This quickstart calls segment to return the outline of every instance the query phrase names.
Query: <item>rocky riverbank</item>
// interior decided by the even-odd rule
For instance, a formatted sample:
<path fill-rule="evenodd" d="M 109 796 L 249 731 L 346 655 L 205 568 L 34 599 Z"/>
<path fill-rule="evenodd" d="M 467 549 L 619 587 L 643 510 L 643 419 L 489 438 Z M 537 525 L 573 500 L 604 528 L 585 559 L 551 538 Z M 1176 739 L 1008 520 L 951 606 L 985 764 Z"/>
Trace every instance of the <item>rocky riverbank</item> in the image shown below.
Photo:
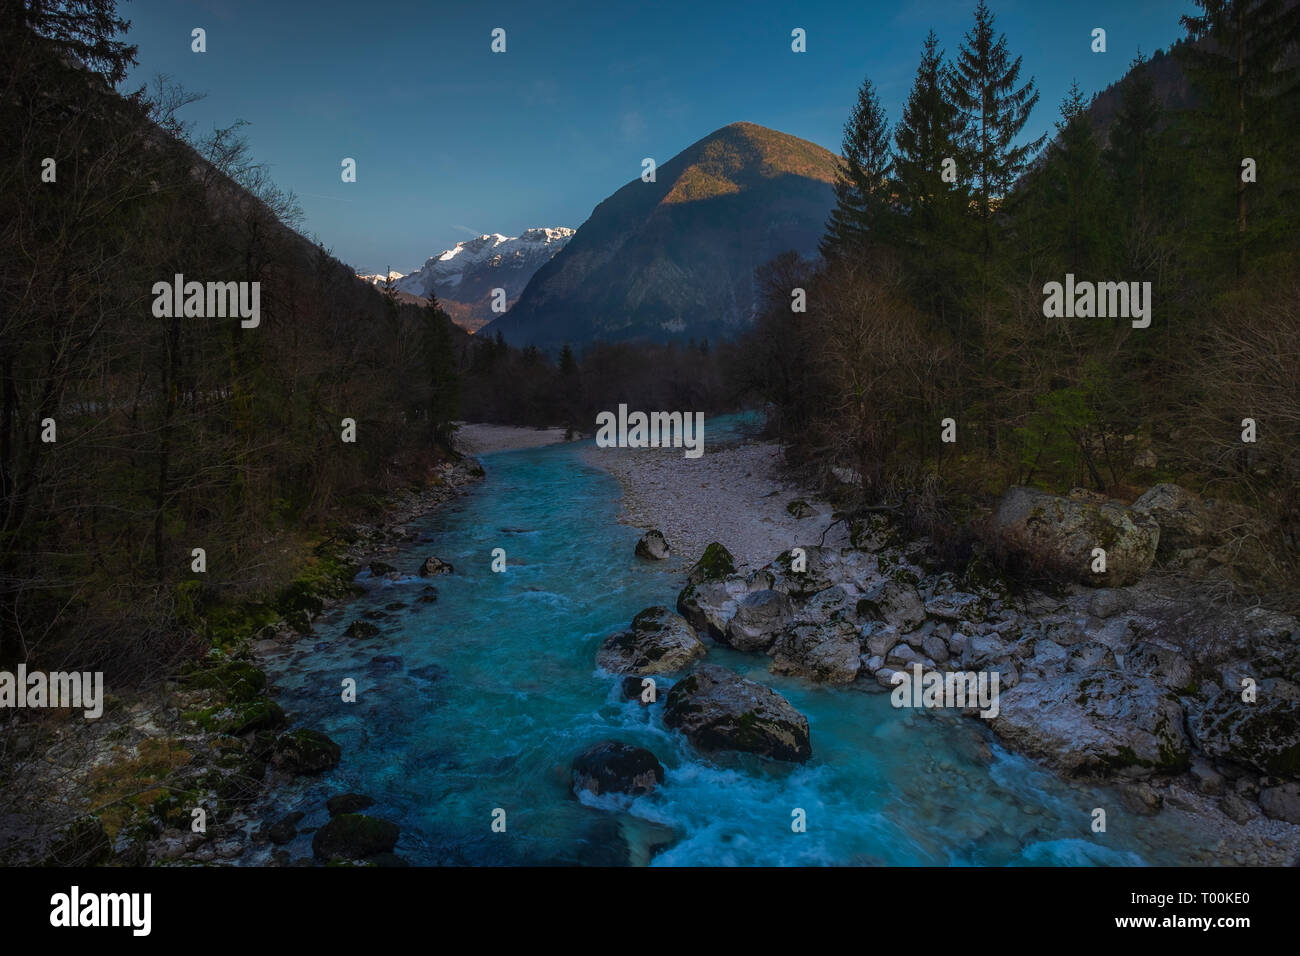
<path fill-rule="evenodd" d="M 263 846 L 284 843 L 296 833 L 294 818 L 260 818 L 256 809 L 262 796 L 296 775 L 321 773 L 340 762 L 340 747 L 323 734 L 294 724 L 294 716 L 282 709 L 258 661 L 285 652 L 312 632 L 312 620 L 351 598 L 358 569 L 380 574 L 400 573 L 382 564 L 381 557 L 417 537 L 410 524 L 460 493 L 484 473 L 475 460 L 440 465 L 425 488 L 392 496 L 381 514 L 317 546 L 313 573 L 301 577 L 268 604 L 226 610 L 222 631 L 238 634 L 169 682 L 119 695 L 106 694 L 103 717 L 90 721 L 64 711 L 47 711 L 3 731 L 5 808 L 0 814 L 1 863 L 13 865 L 154 865 L 196 863 L 237 864 Z M 373 801 L 361 795 L 341 794 L 328 801 L 329 820 L 312 839 L 316 863 L 339 857 L 400 864 L 390 853 L 398 838 L 395 824 L 359 813 Z M 312 859 L 294 860 L 273 852 L 270 863 L 310 866 Z"/>
<path fill-rule="evenodd" d="M 873 693 L 891 692 L 920 675 L 998 675 L 996 714 L 971 705 L 956 711 L 984 725 L 1002 744 L 1037 760 L 1064 778 L 1113 784 L 1121 796 L 1113 814 L 1172 817 L 1205 864 L 1300 864 L 1300 623 L 1289 615 L 1246 604 L 1208 600 L 1216 585 L 1239 573 L 1215 534 L 1216 517 L 1232 510 L 1169 485 L 1157 486 L 1131 506 L 1083 493 L 1064 498 L 1016 488 L 1007 493 L 993 518 L 1000 545 L 1028 566 L 1053 570 L 1068 583 L 1043 590 L 1012 585 L 987 562 L 973 561 L 963 573 L 941 572 L 929 542 L 909 538 L 880 514 L 842 524 L 845 539 L 818 544 L 831 519 L 825 505 L 809 504 L 777 477 L 774 448 L 756 444 L 707 455 L 697 463 L 639 451 L 592 459 L 612 469 L 626 489 L 628 520 L 661 532 L 680 564 L 695 562 L 675 607 L 648 609 L 601 647 L 596 665 L 625 679 L 628 696 L 638 696 L 647 674 L 676 678 L 666 712 L 699 750 L 747 750 L 779 759 L 807 760 L 796 713 L 780 695 L 707 662 L 710 645 L 768 656 L 770 672 Z M 650 533 L 637 553 L 660 558 L 663 545 Z"/>

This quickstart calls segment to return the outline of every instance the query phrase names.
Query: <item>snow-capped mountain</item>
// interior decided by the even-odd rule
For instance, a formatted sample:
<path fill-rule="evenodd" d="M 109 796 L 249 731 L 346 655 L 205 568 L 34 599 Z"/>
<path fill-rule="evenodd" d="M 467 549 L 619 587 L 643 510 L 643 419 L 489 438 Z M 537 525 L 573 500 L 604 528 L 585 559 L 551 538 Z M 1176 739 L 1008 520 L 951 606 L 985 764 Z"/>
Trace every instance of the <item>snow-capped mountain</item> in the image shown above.
<path fill-rule="evenodd" d="M 516 238 L 494 233 L 471 239 L 428 259 L 420 268 L 408 274 L 392 273 L 398 292 L 426 298 L 431 291 L 456 322 L 472 332 L 495 317 L 491 310 L 492 290 L 499 287 L 505 289 L 507 306 L 512 305 L 537 270 L 561 250 L 576 231 L 565 227 L 528 229 Z M 384 275 L 361 277 L 382 287 Z"/>
<path fill-rule="evenodd" d="M 389 272 L 387 276 L 380 274 L 358 274 L 358 277 L 376 286 L 382 286 L 388 278 L 395 280 L 403 278 L 403 273 L 394 270 Z"/>

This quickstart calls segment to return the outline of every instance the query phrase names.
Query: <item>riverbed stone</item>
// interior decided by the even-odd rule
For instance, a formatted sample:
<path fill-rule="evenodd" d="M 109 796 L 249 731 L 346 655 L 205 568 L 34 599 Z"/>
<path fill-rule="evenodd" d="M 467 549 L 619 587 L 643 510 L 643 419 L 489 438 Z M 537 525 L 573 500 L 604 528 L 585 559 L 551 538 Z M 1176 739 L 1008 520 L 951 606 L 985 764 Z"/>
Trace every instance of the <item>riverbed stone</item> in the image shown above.
<path fill-rule="evenodd" d="M 620 793 L 638 795 L 650 792 L 664 780 L 664 770 L 658 759 L 648 749 L 612 740 L 607 740 L 591 745 L 572 761 L 572 787 L 575 793 L 588 792 L 597 796 L 609 793 Z"/>
<path fill-rule="evenodd" d="M 664 721 L 667 726 L 681 730 L 694 746 L 702 750 L 734 750 L 754 753 L 785 761 L 804 762 L 812 755 L 808 722 L 782 695 L 723 667 L 703 663 L 690 675 L 673 686 L 666 699 Z"/>
<path fill-rule="evenodd" d="M 694 660 L 705 655 L 707 649 L 699 639 L 694 628 L 681 616 L 661 605 L 642 610 L 633 620 L 629 630 L 615 633 L 606 639 L 597 653 L 596 665 L 609 673 L 642 675 L 664 673 L 683 669 Z"/>
<path fill-rule="evenodd" d="M 670 547 L 664 535 L 656 529 L 652 529 L 645 532 L 637 542 L 635 549 L 636 556 L 650 560 L 666 560 L 670 553 Z"/>
<path fill-rule="evenodd" d="M 334 817 L 313 835 L 312 844 L 313 852 L 317 859 L 326 862 L 336 859 L 349 860 L 365 860 L 393 850 L 400 835 L 400 828 L 390 821 L 355 813 L 348 813 Z"/>
<path fill-rule="evenodd" d="M 738 650 L 752 652 L 767 650 L 790 620 L 793 612 L 792 602 L 788 595 L 771 589 L 762 589 L 741 595 L 734 601 L 735 611 L 725 627 L 726 643 Z"/>
<path fill-rule="evenodd" d="M 848 684 L 855 679 L 861 666 L 860 649 L 856 628 L 848 622 L 827 621 L 818 623 L 796 622 L 787 627 L 773 645 L 769 652 L 773 659 L 769 667 L 773 674 L 804 677 L 819 682 L 833 684 Z"/>
<path fill-rule="evenodd" d="M 375 804 L 375 800 L 367 795 L 349 792 L 330 797 L 326 802 L 327 809 L 331 817 L 352 813 L 359 813 Z"/>
<path fill-rule="evenodd" d="M 1214 758 L 1231 760 L 1267 774 L 1288 778 L 1300 778 L 1300 701 L 1279 696 L 1260 695 L 1254 702 L 1243 701 L 1239 690 L 1225 690 L 1211 699 L 1191 727 L 1197 742 L 1206 754 Z"/>
<path fill-rule="evenodd" d="M 419 576 L 424 577 L 453 573 L 454 569 L 453 565 L 435 556 L 428 556 L 420 565 L 418 569 Z"/>
<path fill-rule="evenodd" d="M 1178 772 L 1190 766 L 1190 746 L 1184 731 L 1184 712 L 1178 697 L 1149 679 L 1105 671 L 1073 672 L 1024 683 L 1000 692 L 999 715 L 989 720 L 993 731 L 1007 743 L 1070 776 L 1102 776 L 1145 777 L 1158 772 Z"/>

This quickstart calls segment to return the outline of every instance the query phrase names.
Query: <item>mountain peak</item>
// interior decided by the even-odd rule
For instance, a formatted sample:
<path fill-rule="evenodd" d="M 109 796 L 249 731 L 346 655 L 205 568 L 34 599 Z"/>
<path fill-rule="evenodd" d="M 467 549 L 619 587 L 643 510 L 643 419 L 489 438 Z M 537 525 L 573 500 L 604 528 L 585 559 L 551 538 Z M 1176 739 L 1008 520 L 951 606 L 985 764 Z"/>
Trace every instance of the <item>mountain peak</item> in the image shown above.
<path fill-rule="evenodd" d="M 681 162 L 680 169 L 664 169 L 674 177 L 661 202 L 665 204 L 689 202 L 735 193 L 782 175 L 792 175 L 832 184 L 839 161 L 835 154 L 811 142 L 749 122 L 741 121 L 722 127 L 689 146 L 670 162 L 669 167 Z"/>
<path fill-rule="evenodd" d="M 834 199 L 838 156 L 816 144 L 748 122 L 735 122 L 712 132 L 657 166 L 655 182 L 634 179 L 601 202 L 561 252 L 536 271 L 513 308 L 492 321 L 489 332 L 501 331 L 513 345 L 531 343 L 546 347 L 595 341 L 716 339 L 733 335 L 750 324 L 755 306 L 754 269 L 787 249 L 814 256 Z"/>

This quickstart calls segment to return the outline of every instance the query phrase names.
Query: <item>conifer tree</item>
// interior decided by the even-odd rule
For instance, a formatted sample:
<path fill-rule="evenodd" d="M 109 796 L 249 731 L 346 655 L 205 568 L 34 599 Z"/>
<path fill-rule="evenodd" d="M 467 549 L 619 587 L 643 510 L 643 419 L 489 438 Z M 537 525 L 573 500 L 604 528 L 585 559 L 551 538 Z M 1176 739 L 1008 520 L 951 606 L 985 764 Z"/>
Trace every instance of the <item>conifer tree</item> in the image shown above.
<path fill-rule="evenodd" d="M 945 95 L 946 77 L 951 67 L 945 64 L 943 51 L 939 49 L 937 36 L 932 29 L 926 38 L 913 87 L 895 130 L 894 177 L 899 208 L 898 235 L 913 286 L 937 313 L 944 312 L 943 294 L 956 271 L 952 264 L 953 237 L 968 199 L 963 175 L 956 165 L 959 155 L 962 117 Z M 951 160 L 956 179 L 952 183 L 944 181 L 945 162 Z"/>
<path fill-rule="evenodd" d="M 857 101 L 845 126 L 842 146 L 843 158 L 839 168 L 835 187 L 836 205 L 831 214 L 820 248 L 822 255 L 828 259 L 843 256 L 858 257 L 883 240 L 888 233 L 889 177 L 892 168 L 888 121 L 870 79 L 865 78 L 860 88 Z"/>
<path fill-rule="evenodd" d="M 972 181 L 976 214 L 981 224 L 980 235 L 981 256 L 986 266 L 993 246 L 993 211 L 1042 145 L 1046 136 L 1016 146 L 1016 142 L 1039 98 L 1033 79 L 1018 86 L 1022 57 L 1011 59 L 1005 34 L 995 35 L 995 19 L 984 0 L 980 0 L 975 12 L 975 24 L 965 37 L 949 85 L 949 94 L 964 119 L 963 156 Z"/>
<path fill-rule="evenodd" d="M 1180 51 L 1206 101 L 1201 126 L 1208 135 L 1210 151 L 1222 152 L 1217 183 L 1234 182 L 1235 234 L 1230 240 L 1238 279 L 1244 272 L 1248 237 L 1248 183 L 1242 175 L 1242 160 L 1249 157 L 1257 160 L 1268 153 L 1278 157 L 1277 140 L 1294 136 L 1294 130 L 1270 120 L 1274 117 L 1295 116 L 1294 104 L 1300 97 L 1300 69 L 1288 55 L 1300 41 L 1300 6 L 1286 0 L 1195 0 L 1201 15 L 1180 18 L 1191 39 L 1203 42 L 1185 44 Z"/>

